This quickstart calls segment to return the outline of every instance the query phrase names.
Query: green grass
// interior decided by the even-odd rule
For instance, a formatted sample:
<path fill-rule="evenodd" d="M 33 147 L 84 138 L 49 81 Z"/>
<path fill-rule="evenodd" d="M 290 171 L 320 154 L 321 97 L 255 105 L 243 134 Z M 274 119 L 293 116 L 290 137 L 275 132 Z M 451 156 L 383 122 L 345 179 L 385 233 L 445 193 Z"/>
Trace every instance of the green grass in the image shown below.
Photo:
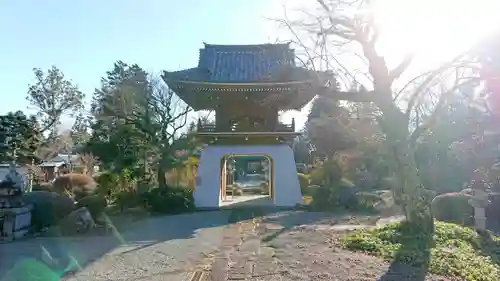
<path fill-rule="evenodd" d="M 365 252 L 375 256 L 381 257 L 389 261 L 394 261 L 411 265 L 417 267 L 427 267 L 430 273 L 445 276 L 457 276 L 469 281 L 487 281 L 500 280 L 500 268 L 497 264 L 500 256 L 500 238 L 489 234 L 479 235 L 472 229 L 453 224 L 436 221 L 434 233 L 427 234 L 419 232 L 405 223 L 395 223 L 379 228 L 358 231 L 348 234 L 340 239 L 340 245 L 346 249 Z"/>

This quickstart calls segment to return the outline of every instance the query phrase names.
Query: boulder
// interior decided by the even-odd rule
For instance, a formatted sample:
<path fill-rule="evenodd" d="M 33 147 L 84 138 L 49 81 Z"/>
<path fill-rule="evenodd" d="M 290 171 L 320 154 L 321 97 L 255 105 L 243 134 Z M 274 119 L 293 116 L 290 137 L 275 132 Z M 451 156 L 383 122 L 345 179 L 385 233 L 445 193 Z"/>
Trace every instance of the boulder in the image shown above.
<path fill-rule="evenodd" d="M 34 192 L 27 193 L 23 195 L 23 201 L 33 205 L 31 223 L 33 231 L 39 231 L 44 228 L 52 226 L 56 224 L 64 217 L 73 211 L 75 207 L 75 203 L 70 197 L 58 194 L 58 193 L 46 191 L 32 191 Z"/>
<path fill-rule="evenodd" d="M 438 220 L 448 222 L 459 224 L 467 226 L 472 226 L 474 223 L 474 209 L 471 205 L 470 207 L 469 200 L 473 197 L 469 195 L 462 193 L 445 193 L 435 197 L 431 203 L 431 208 L 433 216 Z"/>
<path fill-rule="evenodd" d="M 59 222 L 59 228 L 62 235 L 70 235 L 87 232 L 96 227 L 95 221 L 93 219 L 91 214 L 87 208 L 83 207 L 75 210 L 65 217 Z"/>

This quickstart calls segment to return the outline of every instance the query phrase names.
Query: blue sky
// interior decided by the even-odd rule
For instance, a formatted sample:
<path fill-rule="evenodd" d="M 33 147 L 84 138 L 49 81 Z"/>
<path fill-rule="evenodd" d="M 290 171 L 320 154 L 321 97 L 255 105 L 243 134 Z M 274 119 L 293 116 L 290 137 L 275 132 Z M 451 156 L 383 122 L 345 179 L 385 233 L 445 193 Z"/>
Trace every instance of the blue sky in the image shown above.
<path fill-rule="evenodd" d="M 15 110 L 26 110 L 28 105 L 25 99 L 27 89 L 33 78 L 32 68 L 37 67 L 46 69 L 54 64 L 65 73 L 66 77 L 78 84 L 89 100 L 95 87 L 99 86 L 100 79 L 116 60 L 122 60 L 129 63 L 137 63 L 146 70 L 154 72 L 179 69 L 194 66 L 197 62 L 198 51 L 203 42 L 219 44 L 244 44 L 274 42 L 277 38 L 270 36 L 269 28 L 270 22 L 262 17 L 269 14 L 273 0 L 142 0 L 86 0 L 65 1 L 61 0 L 40 1 L 36 0 L 17 0 L 15 1 L 0 1 L 0 67 L 1 94 L 0 113 Z"/>

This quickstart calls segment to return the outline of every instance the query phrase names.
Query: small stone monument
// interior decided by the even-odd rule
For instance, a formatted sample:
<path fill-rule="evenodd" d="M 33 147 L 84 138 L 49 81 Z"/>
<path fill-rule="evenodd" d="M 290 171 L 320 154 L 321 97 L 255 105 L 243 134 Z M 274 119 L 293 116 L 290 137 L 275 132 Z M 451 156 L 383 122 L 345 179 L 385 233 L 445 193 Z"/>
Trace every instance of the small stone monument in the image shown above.
<path fill-rule="evenodd" d="M 16 170 L 16 168 L 13 164 L 10 168 L 9 172 L 6 176 L 0 183 L 0 239 L 1 241 L 16 239 L 24 236 L 28 231 L 31 225 L 31 213 L 33 206 L 24 202 L 22 194 L 23 195 L 24 182 L 19 174 Z"/>
<path fill-rule="evenodd" d="M 488 185 L 486 181 L 487 177 L 486 173 L 482 169 L 478 169 L 474 171 L 472 182 L 470 186 L 473 192 L 472 198 L 469 200 L 469 204 L 474 208 L 474 226 L 477 231 L 486 231 L 486 218 L 485 209 L 489 203 L 487 189 L 488 191 Z"/>

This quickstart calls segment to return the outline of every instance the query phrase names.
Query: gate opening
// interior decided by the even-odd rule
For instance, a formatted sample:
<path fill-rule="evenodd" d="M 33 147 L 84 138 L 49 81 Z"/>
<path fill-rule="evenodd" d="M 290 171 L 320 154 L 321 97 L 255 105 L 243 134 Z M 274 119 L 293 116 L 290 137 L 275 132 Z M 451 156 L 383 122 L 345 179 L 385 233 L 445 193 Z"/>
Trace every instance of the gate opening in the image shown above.
<path fill-rule="evenodd" d="M 273 161 L 270 156 L 262 154 L 249 155 L 231 154 L 221 158 L 220 181 L 220 188 L 219 205 L 222 207 L 232 206 L 230 207 L 253 205 L 272 205 L 274 202 L 273 169 Z"/>

